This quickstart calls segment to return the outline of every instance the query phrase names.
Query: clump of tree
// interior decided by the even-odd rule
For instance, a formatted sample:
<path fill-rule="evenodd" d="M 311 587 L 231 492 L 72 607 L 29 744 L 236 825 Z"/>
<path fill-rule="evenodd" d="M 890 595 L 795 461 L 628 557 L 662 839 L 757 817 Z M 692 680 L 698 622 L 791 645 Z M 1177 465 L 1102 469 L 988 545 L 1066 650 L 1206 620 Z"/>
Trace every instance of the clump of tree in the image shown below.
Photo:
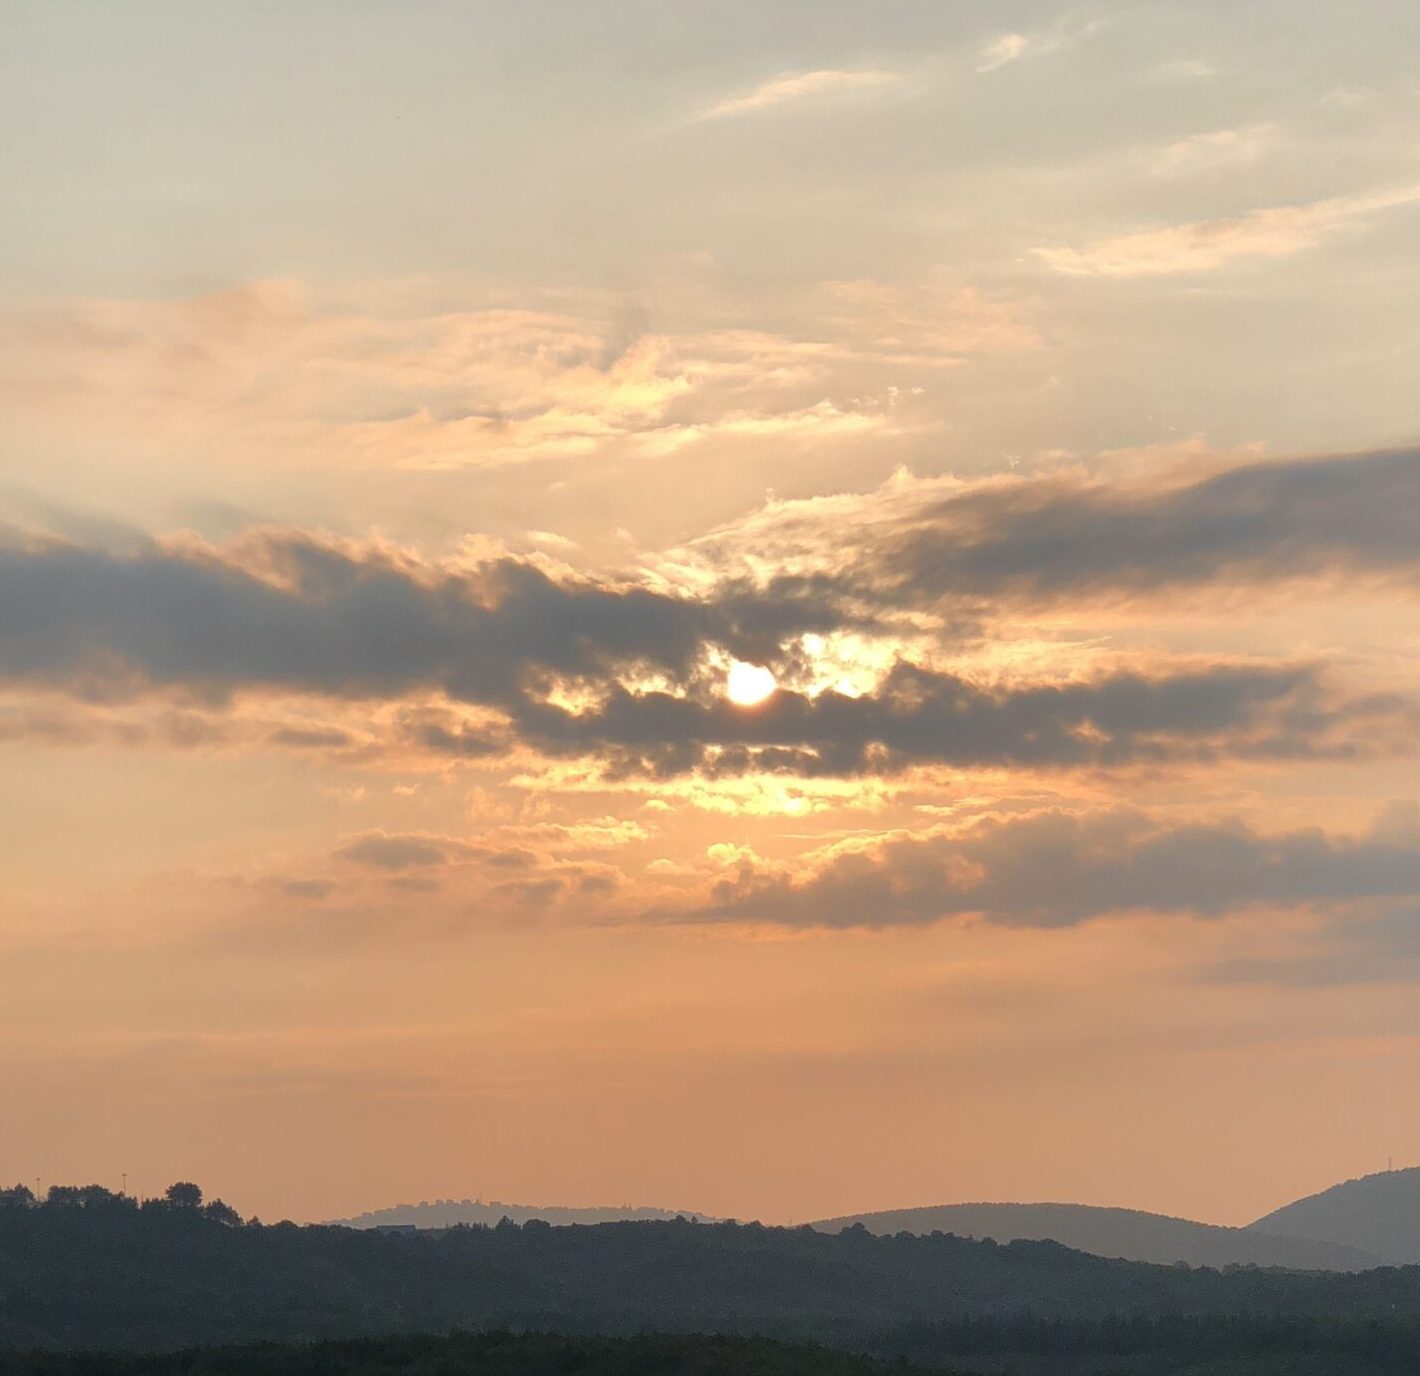
<path fill-rule="evenodd" d="M 169 1185 L 160 1198 L 140 1200 L 126 1193 L 113 1191 L 102 1185 L 51 1185 L 41 1201 L 27 1185 L 19 1184 L 9 1188 L 0 1187 L 0 1209 L 30 1209 L 134 1211 L 159 1209 L 188 1211 L 230 1227 L 242 1226 L 243 1219 L 236 1209 L 219 1198 L 205 1203 L 202 1188 L 193 1182 L 182 1181 Z"/>

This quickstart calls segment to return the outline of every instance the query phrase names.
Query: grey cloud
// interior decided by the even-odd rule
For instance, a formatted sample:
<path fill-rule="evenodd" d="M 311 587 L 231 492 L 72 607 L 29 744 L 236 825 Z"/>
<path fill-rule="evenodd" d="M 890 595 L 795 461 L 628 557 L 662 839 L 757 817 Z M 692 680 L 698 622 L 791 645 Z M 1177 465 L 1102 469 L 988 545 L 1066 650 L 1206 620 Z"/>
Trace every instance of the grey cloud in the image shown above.
<path fill-rule="evenodd" d="M 272 744 L 298 749 L 337 749 L 354 745 L 354 738 L 347 732 L 338 729 L 282 727 L 272 730 L 268 738 Z"/>
<path fill-rule="evenodd" d="M 1101 588 L 1133 592 L 1217 578 L 1287 578 L 1337 567 L 1412 575 L 1420 568 L 1420 540 L 1412 514 L 1420 507 L 1420 453 L 1400 451 L 1356 457 L 1242 466 L 1185 487 L 1140 493 L 1060 478 L 984 486 L 902 517 L 856 554 L 852 582 L 829 573 L 781 576 L 762 589 L 727 581 L 699 600 L 629 584 L 554 578 L 532 562 L 505 557 L 470 573 L 416 567 L 372 554 L 359 555 L 297 534 L 269 535 L 248 544 L 267 578 L 213 557 L 150 545 L 129 554 L 57 543 L 0 542 L 0 670 L 8 679 L 77 685 L 176 684 L 221 694 L 244 686 L 354 696 L 441 690 L 454 699 L 497 705 L 517 700 L 539 673 L 603 677 L 610 665 L 642 663 L 683 679 L 712 644 L 755 658 L 781 661 L 788 641 L 805 632 L 872 628 L 876 623 L 860 606 L 875 599 L 924 608 L 944 598 L 983 602 L 1020 595 L 1047 597 Z M 475 735 L 464 742 L 470 754 L 489 744 Z"/>
<path fill-rule="evenodd" d="M 717 649 L 791 670 L 800 633 L 874 627 L 877 614 L 1107 589 L 1122 594 L 1211 579 L 1288 577 L 1340 568 L 1411 576 L 1420 565 L 1420 455 L 1410 451 L 1236 468 L 1187 487 L 1140 493 L 1058 479 L 983 486 L 901 517 L 855 554 L 853 582 L 835 573 L 783 575 L 760 589 L 727 580 L 696 599 L 631 582 L 554 577 L 536 563 L 509 557 L 460 571 L 333 545 L 297 534 L 250 536 L 241 548 L 246 564 L 154 544 L 118 551 L 15 539 L 0 543 L 0 680 L 102 699 L 168 689 L 220 699 L 246 689 L 388 699 L 433 697 L 490 709 L 473 724 L 436 708 L 408 706 L 397 720 L 400 740 L 421 750 L 473 760 L 500 755 L 522 740 L 552 754 L 597 754 L 615 774 L 740 773 L 763 769 L 827 775 L 894 771 L 917 762 L 1057 768 L 1224 755 L 1285 758 L 1366 754 L 1391 747 L 1415 716 L 1400 697 L 1339 698 L 1310 667 L 1215 667 L 1000 689 L 902 663 L 867 697 L 782 691 L 753 713 L 734 708 L 708 682 L 707 653 Z M 545 696 L 557 679 L 590 686 L 599 704 L 583 713 L 564 712 Z M 339 731 L 279 729 L 270 742 L 304 749 L 344 744 Z M 671 679 L 678 691 L 630 693 L 619 679 L 641 667 Z M 171 719 L 164 739 L 201 744 L 201 718 Z"/>
<path fill-rule="evenodd" d="M 327 897 L 333 892 L 336 886 L 332 881 L 320 879 L 287 879 L 279 882 L 280 889 L 286 896 L 305 900 L 318 901 Z"/>
<path fill-rule="evenodd" d="M 1420 531 L 1413 514 L 1420 509 L 1420 450 L 1396 451 L 1240 466 L 1189 485 L 1137 493 L 1074 479 L 1048 478 L 982 488 L 943 500 L 884 536 L 880 547 L 867 551 L 870 583 L 909 604 L 931 597 L 994 599 L 1011 596 L 1047 599 L 1088 590 L 1127 595 L 1219 580 L 1252 582 L 1309 576 L 1338 570 L 1413 578 L 1420 569 Z"/>
<path fill-rule="evenodd" d="M 467 575 L 412 569 L 372 556 L 362 558 L 299 536 L 269 537 L 259 551 L 278 577 L 270 580 L 212 558 L 151 547 L 131 558 L 63 545 L 0 545 L 0 673 L 13 681 L 179 685 L 220 693 L 248 686 L 334 694 L 396 696 L 420 689 L 440 689 L 457 700 L 491 703 L 506 701 L 538 670 L 574 675 L 604 672 L 610 663 L 643 661 L 678 676 L 690 672 L 707 640 L 735 640 L 735 632 L 711 606 L 635 587 L 555 580 L 530 563 L 504 558 Z"/>
<path fill-rule="evenodd" d="M 394 871 L 448 864 L 456 844 L 446 839 L 415 835 L 373 833 L 354 840 L 336 852 L 339 857 L 360 865 Z"/>
<path fill-rule="evenodd" d="M 620 875 L 613 873 L 599 872 L 582 875 L 576 882 L 577 891 L 587 896 L 605 896 L 615 893 L 621 884 Z"/>
<path fill-rule="evenodd" d="M 564 882 L 560 878 L 549 877 L 547 878 L 511 881 L 495 886 L 493 891 L 495 895 L 533 906 L 544 906 L 550 903 L 563 892 Z"/>
<path fill-rule="evenodd" d="M 433 753 L 468 759 L 482 759 L 505 753 L 512 743 L 506 730 L 472 725 L 458 720 L 450 713 L 434 708 L 421 708 L 400 713 L 399 729 L 402 739 L 414 746 Z"/>
<path fill-rule="evenodd" d="M 538 862 L 538 856 L 531 851 L 520 847 L 511 847 L 488 854 L 484 863 L 491 867 L 501 869 L 527 869 L 535 867 Z"/>
<path fill-rule="evenodd" d="M 516 846 L 500 846 L 462 840 L 454 837 L 423 833 L 389 833 L 377 831 L 356 837 L 334 851 L 336 858 L 360 865 L 394 872 L 421 871 L 462 863 L 475 864 L 502 871 L 521 871 L 535 869 L 540 862 L 538 855 L 527 848 Z"/>
<path fill-rule="evenodd" d="M 1266 834 L 1235 821 L 1174 825 L 1132 811 L 1082 817 L 1058 812 L 980 825 L 962 834 L 894 838 L 870 849 L 843 851 L 801 878 L 746 860 L 715 884 L 709 903 L 684 916 L 694 920 L 751 920 L 792 925 L 837 927 L 917 924 L 971 914 L 1000 925 L 1061 928 L 1110 914 L 1139 911 L 1213 917 L 1256 905 L 1331 907 L 1370 899 L 1420 896 L 1420 837 L 1330 836 L 1318 829 Z"/>
<path fill-rule="evenodd" d="M 668 777 L 694 770 L 723 775 L 765 770 L 824 775 L 888 773 L 919 763 L 1056 768 L 1217 757 L 1319 758 L 1358 751 L 1348 729 L 1360 725 L 1382 736 L 1414 721 L 1413 710 L 1401 699 L 1371 697 L 1345 701 L 1332 695 L 1309 666 L 1214 666 L 1158 677 L 1125 671 L 1090 681 L 994 689 L 951 675 L 900 663 L 873 694 L 853 698 L 830 691 L 814 698 L 784 690 L 750 713 L 718 697 L 680 697 L 665 693 L 633 694 L 614 687 L 598 708 L 574 714 L 546 703 L 522 702 L 513 711 L 519 734 L 549 753 L 603 753 L 619 773 Z"/>

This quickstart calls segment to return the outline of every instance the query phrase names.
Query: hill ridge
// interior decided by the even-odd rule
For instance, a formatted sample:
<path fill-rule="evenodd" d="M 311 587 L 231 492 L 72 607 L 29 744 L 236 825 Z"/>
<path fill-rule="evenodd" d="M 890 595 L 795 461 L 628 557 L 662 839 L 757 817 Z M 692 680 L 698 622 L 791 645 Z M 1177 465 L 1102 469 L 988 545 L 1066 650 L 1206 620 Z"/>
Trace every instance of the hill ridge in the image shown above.
<path fill-rule="evenodd" d="M 1333 1245 L 1361 1247 L 1383 1258 L 1389 1264 L 1420 1264 L 1420 1167 L 1401 1167 L 1349 1179 L 1275 1209 L 1247 1226 L 1261 1236 L 1304 1233 Z"/>
<path fill-rule="evenodd" d="M 325 1225 L 365 1229 L 377 1227 L 410 1227 L 434 1229 L 463 1225 L 496 1225 L 504 1216 L 517 1223 L 539 1220 L 558 1225 L 635 1221 L 671 1221 L 678 1217 L 701 1222 L 719 1221 L 709 1215 L 689 1210 L 669 1210 L 651 1206 L 555 1206 L 519 1204 L 502 1200 L 460 1199 L 441 1199 L 413 1204 L 403 1203 L 365 1212 L 346 1218 L 328 1220 Z"/>
<path fill-rule="evenodd" d="M 1090 1254 L 1156 1264 L 1186 1264 L 1200 1266 L 1259 1265 L 1305 1270 L 1358 1271 L 1388 1264 L 1385 1257 L 1345 1243 L 1298 1234 L 1294 1227 L 1286 1232 L 1208 1224 L 1176 1216 L 1123 1207 L 1074 1204 L 1063 1202 L 994 1202 L 978 1201 L 851 1214 L 816 1221 L 810 1225 L 819 1231 L 836 1232 L 860 1223 L 872 1233 L 941 1231 L 1005 1242 L 1016 1240 L 1051 1240 Z"/>

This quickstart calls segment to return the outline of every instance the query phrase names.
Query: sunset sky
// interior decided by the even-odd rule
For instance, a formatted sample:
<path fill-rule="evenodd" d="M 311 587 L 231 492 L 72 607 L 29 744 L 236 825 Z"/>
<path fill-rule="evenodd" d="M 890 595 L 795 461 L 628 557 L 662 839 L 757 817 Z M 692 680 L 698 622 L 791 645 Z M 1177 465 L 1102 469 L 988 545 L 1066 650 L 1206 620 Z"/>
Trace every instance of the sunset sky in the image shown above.
<path fill-rule="evenodd" d="M 317 1219 L 445 1195 L 549 1204 L 650 1204 L 781 1222 L 880 1208 L 1002 1198 L 1118 1204 L 1237 1224 L 1336 1180 L 1420 1158 L 1420 8 L 1411 0 L 1052 4 L 1006 0 L 544 0 L 8 1 L 0 80 L 0 1179 L 157 1188 L 188 1177 L 263 1218 Z"/>

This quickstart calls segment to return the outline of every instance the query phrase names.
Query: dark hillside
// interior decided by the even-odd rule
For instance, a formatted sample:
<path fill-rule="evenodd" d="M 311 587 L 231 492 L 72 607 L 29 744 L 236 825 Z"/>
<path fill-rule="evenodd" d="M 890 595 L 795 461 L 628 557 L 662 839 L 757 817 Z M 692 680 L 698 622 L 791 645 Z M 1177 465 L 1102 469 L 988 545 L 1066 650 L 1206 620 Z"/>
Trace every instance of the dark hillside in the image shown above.
<path fill-rule="evenodd" d="M 555 1228 L 541 1223 L 404 1235 L 321 1227 L 243 1225 L 224 1213 L 96 1197 L 91 1201 L 0 1207 L 0 1347 L 91 1347 L 152 1349 L 267 1339 L 306 1339 L 503 1326 L 605 1334 L 651 1331 L 753 1333 L 857 1347 L 904 1325 L 1023 1314 L 1074 1320 L 1181 1315 L 1325 1316 L 1337 1323 L 1420 1317 L 1420 1268 L 1345 1275 L 1253 1270 L 1192 1270 L 1101 1259 L 1048 1243 L 997 1244 L 942 1235 L 878 1237 L 856 1228 L 837 1235 L 736 1224 L 627 1223 Z"/>
<path fill-rule="evenodd" d="M 919 1376 L 912 1368 L 811 1345 L 791 1346 L 760 1338 L 648 1335 L 629 1338 L 582 1338 L 497 1331 L 483 1334 L 457 1333 L 445 1337 L 403 1336 L 301 1345 L 269 1344 L 185 1350 L 162 1355 L 101 1353 L 0 1355 L 0 1376 L 436 1376 L 644 1376 L 867 1376 Z"/>

